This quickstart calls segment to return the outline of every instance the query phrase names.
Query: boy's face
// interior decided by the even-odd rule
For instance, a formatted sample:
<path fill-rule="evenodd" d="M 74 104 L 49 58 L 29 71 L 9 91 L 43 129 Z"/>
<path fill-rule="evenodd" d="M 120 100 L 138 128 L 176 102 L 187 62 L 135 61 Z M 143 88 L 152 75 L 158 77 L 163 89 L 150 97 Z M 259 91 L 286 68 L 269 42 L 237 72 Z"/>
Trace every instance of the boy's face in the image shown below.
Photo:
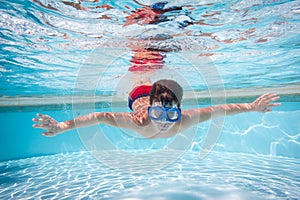
<path fill-rule="evenodd" d="M 168 121 L 164 118 L 160 119 L 162 120 L 151 120 L 151 122 L 156 129 L 161 132 L 166 132 L 172 128 L 175 124 L 175 122 L 170 122 Z M 166 104 L 163 105 L 162 102 L 154 101 L 152 105 L 153 106 L 158 106 L 168 108 L 177 108 L 177 102 L 176 104 L 174 100 L 172 103 Z"/>

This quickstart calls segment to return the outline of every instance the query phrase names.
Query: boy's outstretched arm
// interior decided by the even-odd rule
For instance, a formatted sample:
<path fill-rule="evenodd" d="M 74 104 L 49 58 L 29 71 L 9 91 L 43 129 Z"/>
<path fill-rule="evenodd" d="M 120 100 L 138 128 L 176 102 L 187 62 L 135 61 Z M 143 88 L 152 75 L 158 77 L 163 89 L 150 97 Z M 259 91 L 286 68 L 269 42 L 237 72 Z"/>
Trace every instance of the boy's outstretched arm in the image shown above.
<path fill-rule="evenodd" d="M 274 94 L 268 94 L 270 93 L 262 95 L 261 96 L 251 103 L 233 104 L 226 104 L 213 106 L 205 108 L 193 109 L 183 112 L 183 118 L 184 122 L 183 125 L 186 124 L 189 126 L 198 123 L 217 117 L 237 114 L 245 112 L 268 112 L 272 111 L 272 108 L 276 106 L 280 106 L 282 104 L 278 103 L 272 103 L 275 101 L 279 99 L 280 98 L 278 95 Z"/>
<path fill-rule="evenodd" d="M 93 125 L 98 124 L 104 124 L 121 128 L 126 128 L 136 130 L 142 126 L 147 124 L 147 118 L 145 113 L 138 113 L 114 112 L 116 113 L 110 112 L 94 112 L 74 119 L 62 122 L 59 122 L 47 115 L 37 114 L 37 118 L 33 118 L 32 121 L 38 123 L 33 125 L 34 128 L 40 128 L 46 130 L 46 132 L 42 132 L 44 136 L 54 136 L 61 133 L 71 130 L 75 128 L 79 128 Z"/>

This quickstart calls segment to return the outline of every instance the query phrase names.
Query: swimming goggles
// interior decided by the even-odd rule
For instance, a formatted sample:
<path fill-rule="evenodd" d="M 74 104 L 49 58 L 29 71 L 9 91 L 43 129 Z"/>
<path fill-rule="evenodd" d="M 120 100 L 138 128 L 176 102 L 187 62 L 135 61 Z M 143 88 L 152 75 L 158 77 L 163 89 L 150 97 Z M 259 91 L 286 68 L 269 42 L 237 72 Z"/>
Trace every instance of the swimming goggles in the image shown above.
<path fill-rule="evenodd" d="M 181 109 L 179 108 L 168 108 L 160 106 L 150 106 L 152 107 L 148 107 L 148 117 L 152 120 L 162 120 L 163 118 L 168 122 L 176 122 L 180 120 L 181 116 Z"/>

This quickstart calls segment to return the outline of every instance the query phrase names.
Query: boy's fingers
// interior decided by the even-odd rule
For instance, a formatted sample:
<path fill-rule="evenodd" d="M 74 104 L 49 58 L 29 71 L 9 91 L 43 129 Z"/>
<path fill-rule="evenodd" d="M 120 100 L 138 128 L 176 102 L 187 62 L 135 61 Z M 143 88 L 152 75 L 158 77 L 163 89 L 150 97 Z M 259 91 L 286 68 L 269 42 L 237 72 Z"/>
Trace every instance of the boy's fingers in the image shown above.
<path fill-rule="evenodd" d="M 44 120 L 49 120 L 50 118 L 51 117 L 47 115 L 43 115 L 40 117 Z"/>
<path fill-rule="evenodd" d="M 271 98 L 271 101 L 275 101 L 281 98 L 279 96 L 275 96 Z"/>
<path fill-rule="evenodd" d="M 49 124 L 49 120 L 45 119 L 38 118 L 40 119 L 36 118 L 33 118 L 32 121 L 34 122 L 38 122 L 39 124 L 43 124 L 48 125 Z"/>
<path fill-rule="evenodd" d="M 46 130 L 48 130 L 49 127 L 44 125 L 45 124 L 34 124 L 33 126 L 34 128 L 38 128 Z"/>
<path fill-rule="evenodd" d="M 37 113 L 36 116 L 37 116 L 42 119 L 47 120 L 47 119 L 51 119 L 51 117 L 50 116 Z"/>
<path fill-rule="evenodd" d="M 45 128 L 44 125 L 45 124 L 34 124 L 33 127 L 36 128 Z"/>
<path fill-rule="evenodd" d="M 45 136 L 50 137 L 54 136 L 54 134 L 49 132 L 43 132 L 42 135 Z"/>
<path fill-rule="evenodd" d="M 275 99 L 279 99 L 280 97 L 278 95 L 274 94 L 272 95 L 271 96 L 270 94 L 269 99 L 273 99 L 271 100 Z"/>
<path fill-rule="evenodd" d="M 32 121 L 34 122 L 38 122 L 40 120 L 36 118 L 33 118 Z"/>
<path fill-rule="evenodd" d="M 269 106 L 273 107 L 280 106 L 282 104 L 280 103 L 272 103 L 274 104 L 269 104 Z"/>
<path fill-rule="evenodd" d="M 267 94 L 264 94 L 260 97 L 264 98 L 270 95 L 269 93 L 265 93 Z"/>

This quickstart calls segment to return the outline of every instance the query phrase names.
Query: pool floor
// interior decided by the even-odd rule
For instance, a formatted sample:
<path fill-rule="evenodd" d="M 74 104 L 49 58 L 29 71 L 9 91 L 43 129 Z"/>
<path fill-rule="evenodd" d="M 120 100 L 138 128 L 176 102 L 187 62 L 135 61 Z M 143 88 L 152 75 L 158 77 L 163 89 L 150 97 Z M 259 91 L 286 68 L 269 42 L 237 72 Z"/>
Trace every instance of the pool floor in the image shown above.
<path fill-rule="evenodd" d="M 118 199 L 255 199 L 300 199 L 300 160 L 282 157 L 235 153 L 213 152 L 203 159 L 198 158 L 200 153 L 189 151 L 176 161 L 157 171 L 136 172 L 125 168 L 119 169 L 113 169 L 98 161 L 88 152 L 83 152 L 60 154 L 0 162 L 0 199 Z"/>

